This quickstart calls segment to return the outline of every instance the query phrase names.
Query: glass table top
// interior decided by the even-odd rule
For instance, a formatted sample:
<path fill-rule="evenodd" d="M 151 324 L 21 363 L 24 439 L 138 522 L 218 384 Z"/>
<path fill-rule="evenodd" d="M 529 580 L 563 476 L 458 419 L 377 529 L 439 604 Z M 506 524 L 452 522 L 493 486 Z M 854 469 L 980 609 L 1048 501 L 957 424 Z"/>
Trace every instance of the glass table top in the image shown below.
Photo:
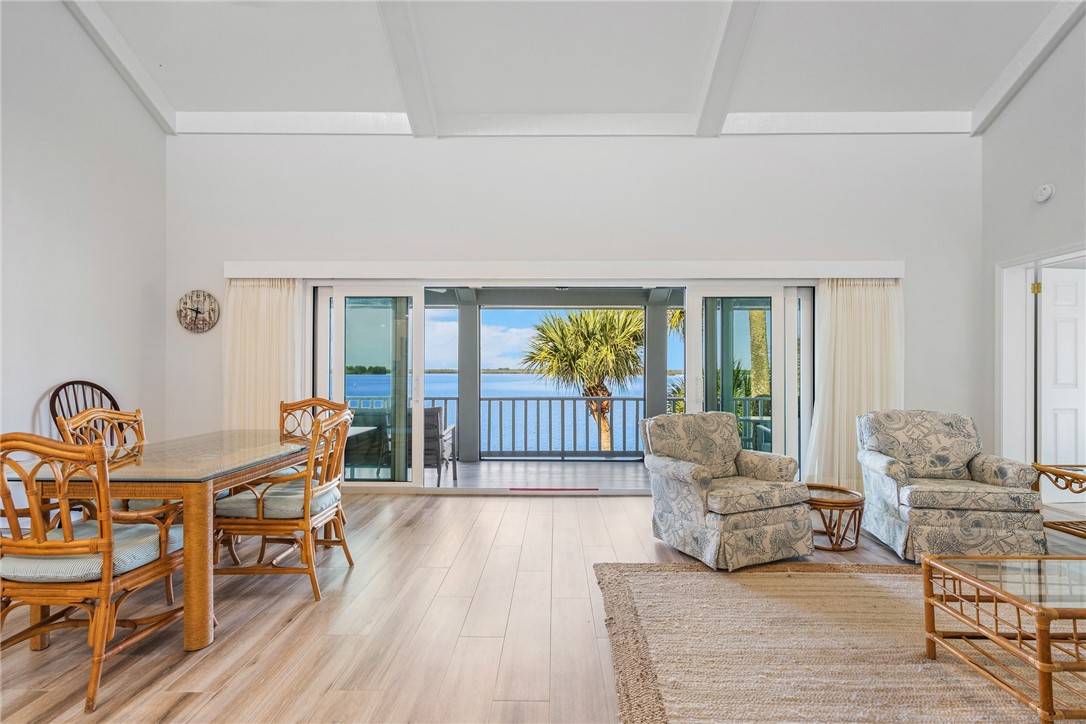
<path fill-rule="evenodd" d="M 994 586 L 1005 592 L 1032 603 L 1053 608 L 1070 609 L 1086 609 L 1086 558 L 1036 558 L 1006 559 L 962 558 L 938 557 L 940 562 L 977 579 Z"/>
<path fill-rule="evenodd" d="M 110 479 L 120 481 L 167 481 L 188 482 L 203 481 L 223 476 L 245 468 L 287 457 L 308 447 L 302 444 L 281 441 L 280 430 L 230 430 L 160 441 L 145 442 L 139 455 L 129 460 L 110 465 Z"/>
<path fill-rule="evenodd" d="M 834 486 L 809 484 L 808 489 L 810 498 L 822 500 L 851 501 L 856 501 L 863 500 L 863 495 L 855 491 Z"/>

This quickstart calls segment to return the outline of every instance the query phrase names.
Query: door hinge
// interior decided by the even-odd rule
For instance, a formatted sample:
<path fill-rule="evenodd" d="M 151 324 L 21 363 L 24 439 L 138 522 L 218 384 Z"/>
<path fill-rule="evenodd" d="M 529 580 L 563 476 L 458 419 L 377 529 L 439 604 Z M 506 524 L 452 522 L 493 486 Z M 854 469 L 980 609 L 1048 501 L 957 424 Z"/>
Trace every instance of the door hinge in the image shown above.
<path fill-rule="evenodd" d="M 1033 282 L 1030 286 L 1030 293 L 1035 295 L 1040 294 L 1042 290 L 1042 286 L 1041 282 Z"/>

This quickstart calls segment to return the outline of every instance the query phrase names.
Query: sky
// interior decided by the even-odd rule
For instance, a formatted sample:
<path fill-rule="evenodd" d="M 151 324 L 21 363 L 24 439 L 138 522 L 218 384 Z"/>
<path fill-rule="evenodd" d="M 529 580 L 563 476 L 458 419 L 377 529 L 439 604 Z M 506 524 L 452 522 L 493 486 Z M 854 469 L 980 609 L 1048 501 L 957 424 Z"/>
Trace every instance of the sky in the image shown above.
<path fill-rule="evenodd" d="M 548 310 L 483 308 L 480 313 L 480 332 L 481 364 L 484 369 L 509 368 L 520 368 L 523 354 L 533 333 L 533 326 Z M 453 368 L 457 367 L 457 310 L 443 308 L 426 310 L 426 369 Z M 681 338 L 673 334 L 668 341 L 669 369 L 679 369 L 683 368 L 683 346 Z"/>
<path fill-rule="evenodd" d="M 481 361 L 483 369 L 520 368 L 523 354 L 533 333 L 533 326 L 547 310 L 534 309 L 484 308 L 480 312 L 481 329 L 480 333 Z M 346 340 L 347 364 L 390 365 L 391 338 L 390 308 L 376 307 L 348 309 Z M 426 369 L 453 369 L 457 368 L 458 340 L 457 310 L 447 308 L 428 308 L 426 312 L 426 328 L 425 361 Z M 678 334 L 670 333 L 668 340 L 668 370 L 684 369 L 684 342 Z M 738 339 L 747 339 L 749 334 L 744 313 L 735 317 L 735 333 Z M 749 354 L 741 343 L 736 348 L 746 358 L 745 366 L 749 366 Z"/>

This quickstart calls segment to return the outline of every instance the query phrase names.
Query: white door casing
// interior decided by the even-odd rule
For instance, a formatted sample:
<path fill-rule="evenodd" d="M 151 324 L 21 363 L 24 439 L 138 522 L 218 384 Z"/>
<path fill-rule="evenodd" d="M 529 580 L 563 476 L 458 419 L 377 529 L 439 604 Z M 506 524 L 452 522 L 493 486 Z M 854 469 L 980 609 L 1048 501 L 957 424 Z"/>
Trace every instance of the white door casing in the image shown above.
<path fill-rule="evenodd" d="M 1041 291 L 1038 306 L 1037 399 L 1038 461 L 1047 464 L 1086 464 L 1086 269 L 1040 268 Z M 1084 496 L 1058 490 L 1047 481 L 1043 481 L 1041 490 L 1044 503 L 1081 503 Z"/>

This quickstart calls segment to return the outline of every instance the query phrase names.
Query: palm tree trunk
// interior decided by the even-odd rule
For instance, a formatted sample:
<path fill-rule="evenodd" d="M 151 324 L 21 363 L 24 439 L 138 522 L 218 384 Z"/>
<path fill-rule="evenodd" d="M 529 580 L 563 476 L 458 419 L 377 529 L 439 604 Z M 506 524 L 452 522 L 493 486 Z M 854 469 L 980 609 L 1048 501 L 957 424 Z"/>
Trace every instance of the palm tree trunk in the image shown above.
<path fill-rule="evenodd" d="M 770 385 L 769 345 L 766 314 L 765 310 L 749 310 L 749 316 L 751 371 L 751 396 L 756 397 L 767 397 L 771 394 Z"/>
<path fill-rule="evenodd" d="M 610 415 L 612 403 L 608 400 L 587 400 L 587 405 L 592 417 L 597 424 L 599 435 L 599 451 L 612 451 Z M 587 397 L 611 397 L 611 392 L 602 382 L 584 387 L 583 394 Z"/>

